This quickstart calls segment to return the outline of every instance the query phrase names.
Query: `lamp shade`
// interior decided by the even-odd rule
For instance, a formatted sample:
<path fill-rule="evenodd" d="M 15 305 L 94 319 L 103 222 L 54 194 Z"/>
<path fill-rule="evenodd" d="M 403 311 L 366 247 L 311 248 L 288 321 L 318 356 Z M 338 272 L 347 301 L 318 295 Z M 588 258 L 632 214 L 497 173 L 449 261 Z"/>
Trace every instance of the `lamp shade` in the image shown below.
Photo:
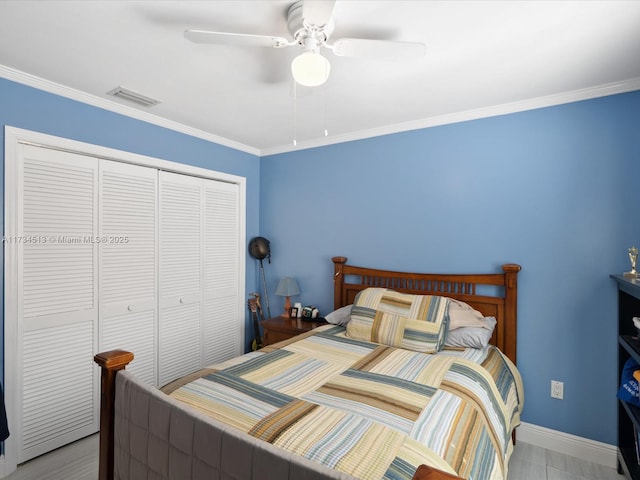
<path fill-rule="evenodd" d="M 299 84 L 304 86 L 313 87 L 321 85 L 327 81 L 330 71 L 330 64 L 328 59 L 318 53 L 312 51 L 308 51 L 299 55 L 292 61 L 291 70 L 295 81 Z"/>
<path fill-rule="evenodd" d="M 285 277 L 280 280 L 275 293 L 276 295 L 288 297 L 289 296 L 298 295 L 300 292 L 296 279 L 292 277 Z"/>

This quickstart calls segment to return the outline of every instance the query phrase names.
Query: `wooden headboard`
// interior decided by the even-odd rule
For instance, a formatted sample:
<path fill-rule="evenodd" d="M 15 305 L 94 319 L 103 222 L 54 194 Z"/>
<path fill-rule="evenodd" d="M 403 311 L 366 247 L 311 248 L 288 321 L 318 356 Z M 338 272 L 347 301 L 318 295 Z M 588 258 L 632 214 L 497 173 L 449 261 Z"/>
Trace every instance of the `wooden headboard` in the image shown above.
<path fill-rule="evenodd" d="M 498 320 L 491 341 L 516 364 L 517 322 L 517 276 L 522 266 L 515 264 L 503 264 L 501 273 L 473 274 L 442 274 L 398 272 L 347 265 L 347 257 L 333 257 L 334 269 L 334 309 L 347 305 L 352 304 L 358 292 L 369 287 L 387 288 L 404 293 L 446 296 L 465 302 L 486 316 L 493 316 Z"/>

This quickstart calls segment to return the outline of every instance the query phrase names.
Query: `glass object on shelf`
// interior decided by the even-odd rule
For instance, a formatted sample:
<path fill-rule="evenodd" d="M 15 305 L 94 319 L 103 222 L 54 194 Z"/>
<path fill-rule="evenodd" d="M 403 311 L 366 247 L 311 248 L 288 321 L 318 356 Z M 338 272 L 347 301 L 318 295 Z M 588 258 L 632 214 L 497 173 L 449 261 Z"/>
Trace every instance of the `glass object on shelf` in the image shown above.
<path fill-rule="evenodd" d="M 634 246 L 628 249 L 628 254 L 631 265 L 631 270 L 623 274 L 625 278 L 633 278 L 633 279 L 637 278 L 636 264 L 638 256 L 638 249 Z"/>

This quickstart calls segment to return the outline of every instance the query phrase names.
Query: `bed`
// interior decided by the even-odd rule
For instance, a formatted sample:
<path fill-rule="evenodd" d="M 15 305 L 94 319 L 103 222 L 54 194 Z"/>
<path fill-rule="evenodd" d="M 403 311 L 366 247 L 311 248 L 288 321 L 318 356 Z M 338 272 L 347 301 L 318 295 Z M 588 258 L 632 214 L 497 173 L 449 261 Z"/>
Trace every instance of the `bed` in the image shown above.
<path fill-rule="evenodd" d="M 348 265 L 346 257 L 334 257 L 334 314 L 343 313 L 343 318 L 334 323 L 189 375 L 158 390 L 141 382 L 125 370 L 134 353 L 118 350 L 97 354 L 95 360 L 102 369 L 100 436 L 100 479 L 301 479 L 356 478 L 504 480 L 524 400 L 521 379 L 516 369 L 517 281 L 520 265 L 503 264 L 500 272 L 481 274 L 438 274 L 398 272 Z M 454 317 L 477 315 L 493 320 L 489 343 L 474 348 L 448 343 L 453 331 Z M 477 325 L 464 325 L 459 331 L 477 331 Z"/>

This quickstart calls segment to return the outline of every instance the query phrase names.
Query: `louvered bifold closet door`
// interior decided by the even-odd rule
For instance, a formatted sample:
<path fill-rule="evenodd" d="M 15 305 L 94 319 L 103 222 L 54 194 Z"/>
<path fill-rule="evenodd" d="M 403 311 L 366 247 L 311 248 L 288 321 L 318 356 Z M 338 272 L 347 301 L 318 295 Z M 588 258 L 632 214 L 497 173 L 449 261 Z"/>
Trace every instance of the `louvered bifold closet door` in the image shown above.
<path fill-rule="evenodd" d="M 20 440 L 19 463 L 97 431 L 98 427 L 98 373 L 92 361 L 97 342 L 97 257 L 97 246 L 98 164 L 96 159 L 49 149 L 23 145 L 22 160 L 18 167 L 17 249 L 18 267 L 18 353 L 19 370 L 22 374 L 17 398 L 21 398 L 20 417 L 12 424 L 18 426 L 17 436 Z"/>
<path fill-rule="evenodd" d="M 127 369 L 151 385 L 157 385 L 156 359 L 157 287 L 157 181 L 158 173 L 156 169 L 104 160 L 100 162 L 100 187 L 101 191 L 100 232 L 102 242 L 100 246 L 100 333 L 99 338 L 100 352 L 119 348 L 134 352 L 135 358 Z"/>
<path fill-rule="evenodd" d="M 202 179 L 194 177 L 160 171 L 159 176 L 160 200 L 159 259 L 159 384 L 163 385 L 181 376 L 199 369 L 201 365 L 202 271 Z"/>
<path fill-rule="evenodd" d="M 204 306 L 203 329 L 203 362 L 205 366 L 242 354 L 241 348 L 243 343 L 241 336 L 243 331 L 238 306 L 242 301 L 239 297 L 239 262 L 240 258 L 238 233 L 239 229 L 239 188 L 237 184 L 212 181 L 205 181 L 204 192 L 205 196 L 204 209 Z"/>

